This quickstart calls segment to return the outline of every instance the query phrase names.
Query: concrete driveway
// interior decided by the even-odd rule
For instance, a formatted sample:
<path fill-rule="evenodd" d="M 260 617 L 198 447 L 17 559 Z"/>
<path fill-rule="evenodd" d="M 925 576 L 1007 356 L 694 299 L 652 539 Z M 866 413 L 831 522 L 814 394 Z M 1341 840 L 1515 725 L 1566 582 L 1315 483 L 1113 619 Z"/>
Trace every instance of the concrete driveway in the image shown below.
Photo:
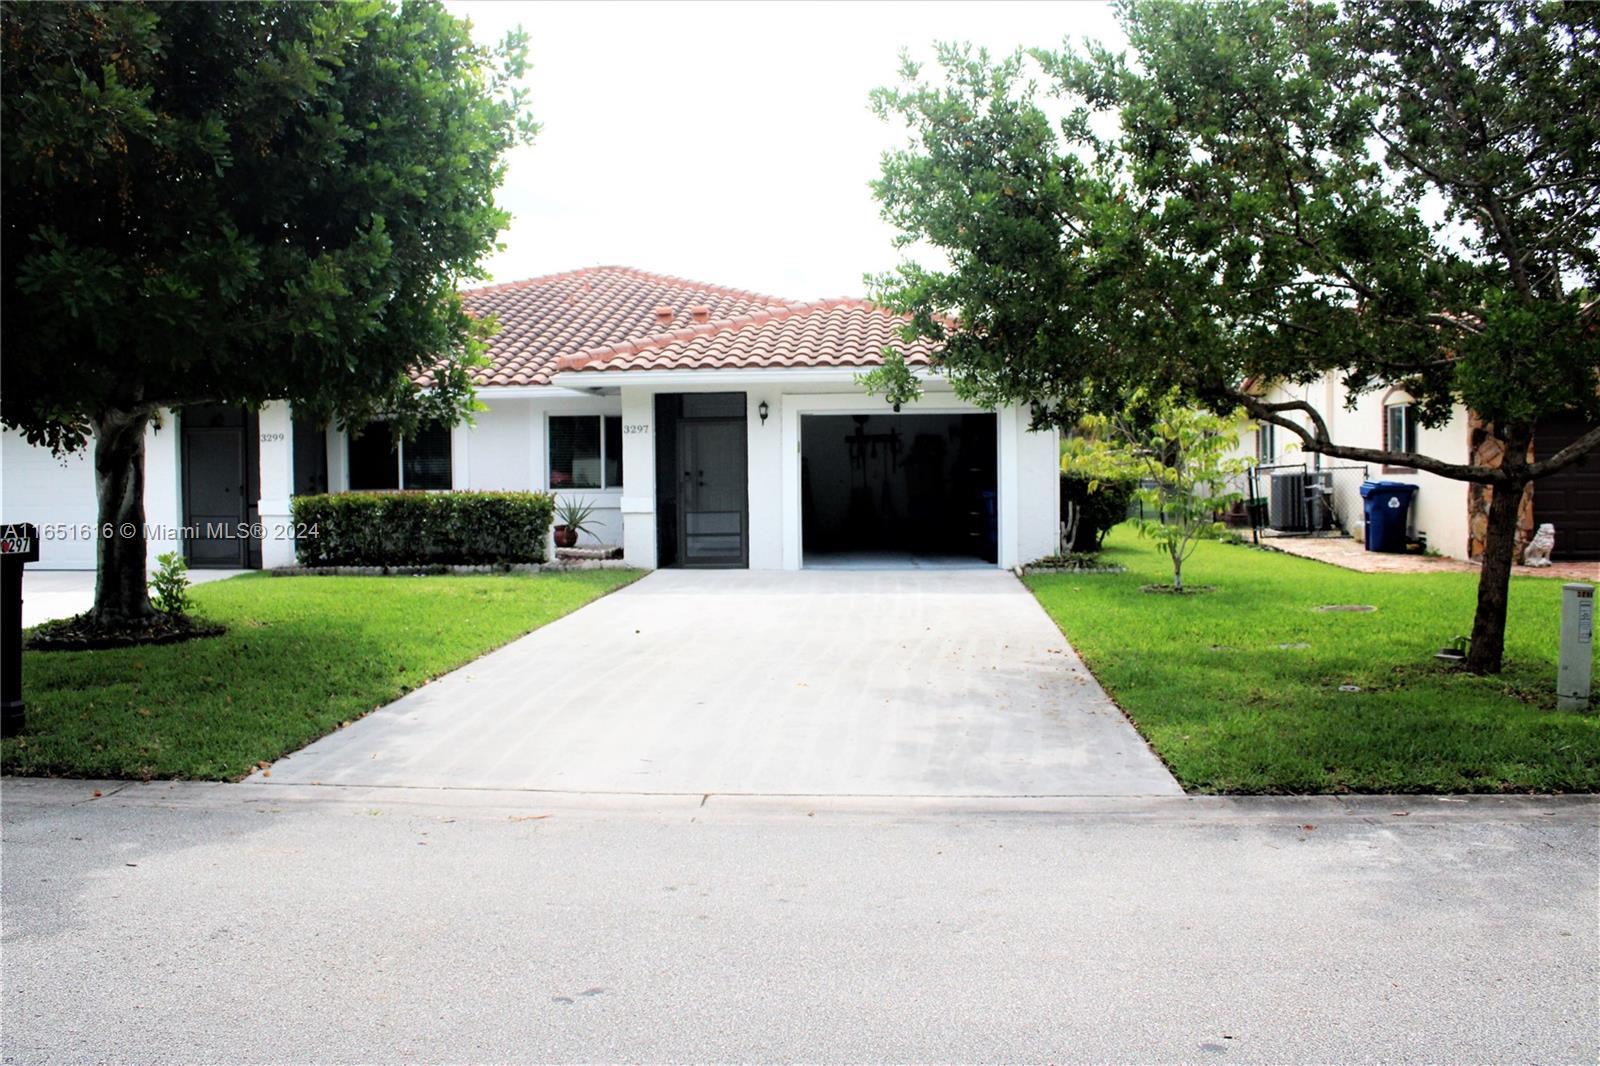
<path fill-rule="evenodd" d="M 661 571 L 498 650 L 282 760 L 256 780 L 278 783 L 482 788 L 621 793 L 906 796 L 1113 796 L 1181 794 L 1180 787 L 1098 685 L 1030 594 L 1009 574 L 998 570 L 855 572 Z"/>

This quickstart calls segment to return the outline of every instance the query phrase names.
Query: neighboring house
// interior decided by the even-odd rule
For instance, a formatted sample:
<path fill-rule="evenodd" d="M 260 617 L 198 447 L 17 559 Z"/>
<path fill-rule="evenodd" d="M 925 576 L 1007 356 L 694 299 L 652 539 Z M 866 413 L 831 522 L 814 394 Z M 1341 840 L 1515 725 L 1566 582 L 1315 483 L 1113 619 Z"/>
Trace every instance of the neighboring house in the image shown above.
<path fill-rule="evenodd" d="M 1381 388 L 1360 394 L 1351 406 L 1347 392 L 1333 374 L 1305 386 L 1276 384 L 1257 390 L 1266 401 L 1303 400 L 1323 415 L 1332 440 L 1348 446 L 1413 451 L 1451 462 L 1498 465 L 1498 442 L 1466 408 L 1458 405 L 1448 422 L 1431 428 L 1418 424 L 1409 396 L 1400 388 Z M 1462 560 L 1480 557 L 1487 523 L 1488 495 L 1477 486 L 1406 468 L 1368 464 L 1366 477 L 1417 484 L 1410 515 L 1411 531 L 1424 537 L 1429 548 Z M 1600 560 L 1600 455 L 1592 454 L 1578 464 L 1532 485 L 1524 496 L 1520 543 L 1524 543 L 1539 523 L 1556 526 L 1556 560 Z M 1264 466 L 1303 464 L 1309 469 L 1352 466 L 1350 461 L 1304 453 L 1297 435 L 1286 429 L 1264 425 L 1241 441 L 1240 452 Z M 1585 428 L 1577 417 L 1549 419 L 1535 426 L 1534 453 L 1543 458 L 1572 442 Z M 1360 496 L 1343 490 L 1334 496 L 1340 526 L 1353 532 L 1361 525 Z M 1290 412 L 1291 419 L 1308 425 L 1303 416 Z"/>
<path fill-rule="evenodd" d="M 923 397 L 898 413 L 855 383 L 856 374 L 879 363 L 884 345 L 900 345 L 901 318 L 857 299 L 801 303 L 619 267 L 599 267 L 465 292 L 468 310 L 499 321 L 477 389 L 486 408 L 471 425 L 426 430 L 397 448 L 382 425 L 356 435 L 299 421 L 282 402 L 251 411 L 210 407 L 167 412 L 147 438 L 146 511 L 153 532 L 150 554 L 181 547 L 193 566 L 259 567 L 293 562 L 289 501 L 294 494 L 365 489 L 533 489 L 594 502 L 600 541 L 621 546 L 632 565 L 791 569 L 823 563 L 983 562 L 1008 567 L 1054 552 L 1057 544 L 1057 434 L 1029 431 L 1027 413 L 1012 407 L 989 412 L 957 398 L 940 376 L 928 376 Z M 4 436 L 0 516 L 43 526 L 41 568 L 93 568 L 95 507 L 91 464 L 84 454 L 59 460 L 8 431 Z M 264 537 L 210 537 L 220 525 L 260 525 Z M 904 348 L 912 366 L 927 367 L 929 348 L 921 343 Z"/>

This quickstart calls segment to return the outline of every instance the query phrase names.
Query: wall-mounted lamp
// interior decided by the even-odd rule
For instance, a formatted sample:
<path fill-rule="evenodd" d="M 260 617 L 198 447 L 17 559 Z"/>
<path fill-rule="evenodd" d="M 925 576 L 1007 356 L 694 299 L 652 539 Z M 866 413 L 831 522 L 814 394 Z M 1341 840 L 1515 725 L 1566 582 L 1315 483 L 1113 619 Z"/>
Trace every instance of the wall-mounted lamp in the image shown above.
<path fill-rule="evenodd" d="M 759 403 L 758 409 L 758 413 L 762 426 L 767 421 L 769 414 L 769 404 L 764 400 Z"/>

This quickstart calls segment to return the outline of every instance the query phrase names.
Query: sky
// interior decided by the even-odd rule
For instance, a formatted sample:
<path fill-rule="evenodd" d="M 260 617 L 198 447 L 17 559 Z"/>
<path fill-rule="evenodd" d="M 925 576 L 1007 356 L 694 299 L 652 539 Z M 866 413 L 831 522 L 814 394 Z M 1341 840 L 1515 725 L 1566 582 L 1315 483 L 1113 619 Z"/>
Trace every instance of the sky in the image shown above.
<path fill-rule="evenodd" d="M 476 39 L 493 42 L 518 23 L 530 33 L 530 109 L 543 128 L 533 145 L 513 150 L 498 203 L 514 215 L 500 251 L 486 263 L 494 282 L 509 281 L 593 265 L 622 265 L 796 299 L 865 295 L 864 274 L 892 268 L 900 257 L 869 189 L 883 151 L 905 143 L 905 130 L 874 118 L 867 102 L 871 88 L 896 82 L 901 49 L 930 61 L 935 40 L 969 41 L 998 53 L 1092 37 L 1119 46 L 1124 40 L 1108 6 L 1097 3 L 560 3 L 446 2 L 450 11 L 471 18 Z"/>

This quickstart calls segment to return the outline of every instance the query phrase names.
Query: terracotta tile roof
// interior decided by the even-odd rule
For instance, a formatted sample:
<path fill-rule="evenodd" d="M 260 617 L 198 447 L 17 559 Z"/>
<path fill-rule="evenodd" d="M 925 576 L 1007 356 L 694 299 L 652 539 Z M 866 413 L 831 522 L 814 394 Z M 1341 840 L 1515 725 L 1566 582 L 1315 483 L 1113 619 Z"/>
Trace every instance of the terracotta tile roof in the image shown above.
<path fill-rule="evenodd" d="M 561 357 L 556 363 L 560 371 L 610 372 L 628 370 L 674 370 L 839 367 L 868 367 L 881 364 L 881 350 L 890 344 L 902 350 L 911 365 L 927 365 L 934 346 L 922 338 L 908 345 L 901 337 L 906 318 L 862 300 L 838 299 L 757 311 L 732 318 L 684 327 L 655 337 L 619 341 Z"/>
<path fill-rule="evenodd" d="M 658 336 L 677 327 L 688 327 L 791 306 L 792 302 L 780 298 L 622 267 L 604 266 L 463 291 L 466 310 L 475 315 L 495 314 L 500 327 L 487 348 L 490 363 L 474 377 L 479 386 L 548 385 L 558 357 Z M 424 387 L 432 382 L 426 373 L 417 379 Z"/>

